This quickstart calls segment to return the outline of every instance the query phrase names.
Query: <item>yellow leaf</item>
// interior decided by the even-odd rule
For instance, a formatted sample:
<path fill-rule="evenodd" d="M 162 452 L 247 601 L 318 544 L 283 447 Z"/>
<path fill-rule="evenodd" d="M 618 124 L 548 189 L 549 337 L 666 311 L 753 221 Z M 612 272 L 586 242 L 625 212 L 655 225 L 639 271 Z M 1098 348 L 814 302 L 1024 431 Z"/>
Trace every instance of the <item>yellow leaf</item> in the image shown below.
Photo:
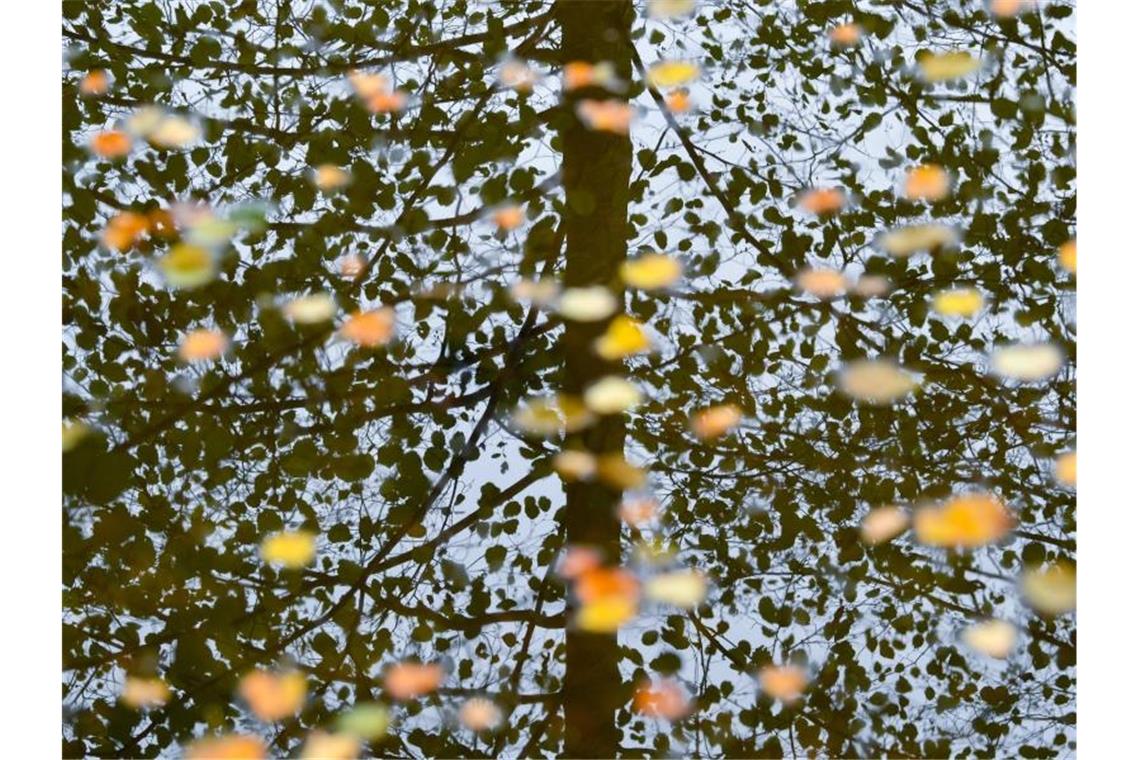
<path fill-rule="evenodd" d="M 626 315 L 619 315 L 610 322 L 605 333 L 594 341 L 595 352 L 601 357 L 608 360 L 616 360 L 637 354 L 648 352 L 651 348 L 651 342 L 645 329 L 641 322 Z"/>
<path fill-rule="evenodd" d="M 572 482 L 590 479 L 595 475 L 597 468 L 597 461 L 595 457 L 587 452 L 575 450 L 567 450 L 561 452 L 554 457 L 552 465 L 556 473 L 566 481 Z"/>
<path fill-rule="evenodd" d="M 847 365 L 840 374 L 839 385 L 841 391 L 854 399 L 869 403 L 883 405 L 892 403 L 911 393 L 917 384 L 913 377 L 891 361 L 881 359 L 856 361 Z"/>
<path fill-rule="evenodd" d="M 601 456 L 597 460 L 597 473 L 600 480 L 615 490 L 623 490 L 640 488 L 645 485 L 647 478 L 646 470 L 628 462 L 620 452 Z"/>
<path fill-rule="evenodd" d="M 637 615 L 638 607 L 636 600 L 621 596 L 608 596 L 583 605 L 579 609 L 575 617 L 576 625 L 583 630 L 596 633 L 610 633 L 615 632 Z"/>
<path fill-rule="evenodd" d="M 653 576 L 645 583 L 645 594 L 647 598 L 686 609 L 693 609 L 703 602 L 707 594 L 708 583 L 705 574 L 697 570 L 681 570 Z"/>
<path fill-rule="evenodd" d="M 381 703 L 375 702 L 358 703 L 347 712 L 339 716 L 336 722 L 337 730 L 365 741 L 373 741 L 385 735 L 389 726 L 390 718 L 387 707 Z"/>
<path fill-rule="evenodd" d="M 1058 250 L 1058 262 L 1064 269 L 1072 273 L 1076 273 L 1077 263 L 1077 248 L 1075 240 L 1070 240 L 1060 246 Z"/>
<path fill-rule="evenodd" d="M 680 17 L 690 13 L 696 8 L 696 0 L 649 0 L 647 8 L 650 17 L 654 19 L 661 20 Z"/>
<path fill-rule="evenodd" d="M 209 249 L 187 243 L 180 243 L 173 246 L 170 250 L 159 262 L 159 266 L 168 284 L 174 288 L 185 289 L 197 288 L 213 280 L 216 275 L 218 266 L 215 254 Z"/>
<path fill-rule="evenodd" d="M 593 322 L 602 320 L 610 316 L 617 310 L 618 304 L 616 297 L 609 289 L 603 286 L 590 286 L 577 288 L 567 288 L 560 297 L 558 303 L 558 311 L 565 319 L 582 322 Z"/>
<path fill-rule="evenodd" d="M 1075 609 L 1077 592 L 1075 567 L 1067 561 L 1060 561 L 1056 563 L 1038 566 L 1026 572 L 1022 578 L 1022 592 L 1029 604 L 1040 613 L 1052 616 L 1066 613 Z"/>
<path fill-rule="evenodd" d="M 73 450 L 90 432 L 90 427 L 84 422 L 64 419 L 62 423 L 62 451 L 65 453 Z"/>
<path fill-rule="evenodd" d="M 932 304 L 935 311 L 944 316 L 969 318 L 978 313 L 985 306 L 985 299 L 981 292 L 974 288 L 957 288 L 944 290 L 935 295 Z"/>
<path fill-rule="evenodd" d="M 355 736 L 348 734 L 329 733 L 321 730 L 314 730 L 308 736 L 301 752 L 301 760 L 356 760 L 360 753 L 360 740 Z"/>
<path fill-rule="evenodd" d="M 953 497 L 940 505 L 921 508 L 914 514 L 914 535 L 919 542 L 932 546 L 975 548 L 996 542 L 1005 537 L 1014 526 L 1016 522 L 1003 503 L 990 494 L 978 493 Z"/>
<path fill-rule="evenodd" d="M 916 253 L 954 245 L 958 239 L 956 229 L 945 225 L 931 224 L 927 225 L 917 225 L 901 227 L 884 234 L 879 239 L 879 245 L 889 254 L 898 257 L 904 257 Z"/>
<path fill-rule="evenodd" d="M 654 64 L 648 69 L 647 77 L 650 83 L 659 90 L 688 84 L 698 79 L 701 72 L 700 67 L 692 62 L 676 60 L 666 60 Z"/>
<path fill-rule="evenodd" d="M 989 657 L 997 659 L 1005 659 L 1011 652 L 1016 642 L 1017 630 L 1015 626 L 1004 620 L 993 619 L 974 624 L 963 631 L 963 641 L 974 650 Z"/>
<path fill-rule="evenodd" d="M 980 68 L 980 61 L 965 51 L 953 51 L 945 53 L 930 53 L 918 58 L 918 64 L 925 80 L 932 83 L 945 81 L 965 76 Z"/>
<path fill-rule="evenodd" d="M 279 532 L 264 539 L 261 545 L 261 557 L 265 562 L 295 569 L 303 567 L 311 563 L 316 555 L 315 535 L 304 530 L 294 532 Z"/>
<path fill-rule="evenodd" d="M 647 290 L 651 290 L 669 287 L 678 281 L 682 275 L 683 269 L 680 261 L 667 255 L 651 253 L 623 263 L 621 267 L 621 276 L 624 282 L 631 287 Z"/>
<path fill-rule="evenodd" d="M 586 388 L 583 399 L 588 409 L 599 415 L 607 415 L 618 414 L 636 407 L 643 401 L 643 395 L 638 386 L 622 377 L 614 376 L 607 376 L 595 382 Z"/>
<path fill-rule="evenodd" d="M 1034 382 L 1046 379 L 1058 373 L 1063 366 L 1064 358 L 1060 350 L 1052 344 L 1042 343 L 1038 344 L 1015 344 L 995 349 L 990 356 L 993 370 L 1004 377 L 1023 382 Z"/>
<path fill-rule="evenodd" d="M 335 300 L 331 295 L 324 293 L 318 293 L 292 299 L 282 306 L 282 313 L 294 322 L 302 324 L 317 324 L 331 320 L 336 315 L 337 305 Z"/>
<path fill-rule="evenodd" d="M 313 180 L 317 188 L 326 193 L 332 192 L 347 186 L 351 180 L 351 175 L 345 170 L 335 165 L 329 164 L 325 164 L 319 166 L 314 169 Z"/>

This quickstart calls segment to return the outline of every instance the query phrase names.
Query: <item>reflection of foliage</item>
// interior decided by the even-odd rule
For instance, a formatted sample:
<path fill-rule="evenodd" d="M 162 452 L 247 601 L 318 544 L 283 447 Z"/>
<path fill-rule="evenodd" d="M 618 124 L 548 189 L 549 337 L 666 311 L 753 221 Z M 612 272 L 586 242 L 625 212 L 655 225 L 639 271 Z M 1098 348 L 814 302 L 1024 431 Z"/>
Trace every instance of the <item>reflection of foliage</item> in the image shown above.
<path fill-rule="evenodd" d="M 296 751 L 313 728 L 328 727 L 351 706 L 386 698 L 378 677 L 394 660 L 450 658 L 442 689 L 400 707 L 374 752 L 399 755 L 554 754 L 562 748 L 563 587 L 551 571 L 565 540 L 548 445 L 517 437 L 507 419 L 520 400 L 563 388 L 562 322 L 510 298 L 515 281 L 565 273 L 564 218 L 595 200 L 560 192 L 563 139 L 576 116 L 560 103 L 561 23 L 548 3 L 321 2 L 163 3 L 140 0 L 112 4 L 64 3 L 64 231 L 65 413 L 92 428 L 65 456 L 65 755 L 151 755 L 216 727 L 261 731 L 234 694 L 242 674 L 292 660 L 309 675 L 309 698 L 300 716 L 262 734 L 277 752 Z M 634 21 L 633 104 L 628 251 L 680 254 L 687 277 L 670 291 L 630 291 L 627 311 L 654 331 L 657 353 L 625 360 L 651 400 L 626 419 L 626 456 L 647 466 L 664 512 L 656 534 L 711 578 L 709 602 L 684 615 L 651 607 L 621 634 L 626 703 L 615 717 L 632 752 L 774 756 L 806 749 L 833 755 L 945 756 L 953 752 L 1044 757 L 1072 752 L 1074 629 L 1071 617 L 1034 615 L 1017 597 L 1022 569 L 1073 555 L 1074 497 L 1054 481 L 1053 458 L 1073 445 L 1073 362 L 1048 381 L 1014 384 L 989 374 L 986 357 L 996 344 L 1047 341 L 1074 357 L 1073 276 L 1056 264 L 1057 250 L 1075 231 L 1072 4 L 1052 1 L 999 21 L 973 0 L 730 2 L 697 9 L 697 20 Z M 968 551 L 922 548 L 910 535 L 869 547 L 860 540 L 860 519 L 876 505 L 922 503 L 981 486 L 1015 509 L 1019 526 L 1002 544 Z M 157 262 L 179 244 L 156 232 L 114 248 L 99 244 L 110 217 L 204 199 L 231 227 L 212 282 L 183 291 L 165 287 Z M 92 158 L 89 138 L 153 102 L 201 124 L 202 139 L 182 151 L 139 142 L 123 161 Z M 858 404 L 834 389 L 841 366 L 877 356 L 899 363 L 920 378 L 920 389 L 893 405 Z M 628 701 L 641 675 L 679 676 L 698 708 L 671 724 L 631 714 Z M 644 67 L 666 57 L 702 62 L 691 114 L 670 113 L 663 93 L 643 91 Z M 890 278 L 886 296 L 805 296 L 793 283 L 808 266 Z M 360 349 L 329 337 L 345 316 L 384 305 L 396 307 L 396 339 L 383 349 Z M 960 242 L 908 257 L 884 256 L 875 238 L 887 230 L 935 221 L 959 228 Z M 319 534 L 317 562 L 302 572 L 266 568 L 258 554 L 263 538 L 288 529 Z M 960 630 L 990 616 L 1014 621 L 1021 641 L 1007 663 L 980 658 L 958 642 Z M 800 705 L 783 708 L 755 695 L 761 667 L 801 659 L 813 677 Z M 369 114 L 345 77 L 350 69 L 381 70 L 410 97 L 404 112 Z M 481 692 L 504 708 L 504 730 L 478 736 L 438 716 Z M 979 71 L 945 83 L 924 83 L 914 61 L 922 51 L 967 51 L 982 60 Z M 126 674 L 163 676 L 175 696 L 145 714 L 116 701 Z M 179 339 L 194 328 L 219 328 L 232 338 L 220 362 L 188 365 L 178 359 Z M 907 168 L 941 165 L 953 179 L 950 196 L 932 203 L 904 198 Z M 690 414 L 729 402 L 745 417 L 733 434 L 703 442 L 689 431 Z M 290 322 L 273 303 L 321 291 L 334 295 L 337 321 Z M 966 285 L 985 294 L 981 315 L 962 319 L 930 309 L 937 293 Z M 496 71 L 508 52 L 543 74 L 529 95 L 499 85 Z M 841 187 L 844 209 L 815 216 L 795 203 L 811 187 Z M 335 194 L 316 189 L 312 170 L 325 164 L 348 169 L 352 181 Z M 500 233 L 490 221 L 508 200 L 527 211 L 520 229 Z M 848 48 L 828 44 L 828 29 L 854 19 L 863 36 Z M 106 95 L 80 94 L 84 72 L 110 72 Z M 340 276 L 341 259 L 354 253 L 364 263 L 358 280 Z M 626 557 L 639 535 L 623 527 Z"/>

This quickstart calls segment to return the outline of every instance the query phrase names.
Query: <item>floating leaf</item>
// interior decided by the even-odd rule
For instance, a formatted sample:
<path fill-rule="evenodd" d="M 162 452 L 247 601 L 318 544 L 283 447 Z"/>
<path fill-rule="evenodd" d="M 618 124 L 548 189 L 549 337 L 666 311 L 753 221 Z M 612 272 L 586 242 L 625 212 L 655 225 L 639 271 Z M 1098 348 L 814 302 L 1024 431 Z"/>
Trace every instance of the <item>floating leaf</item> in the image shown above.
<path fill-rule="evenodd" d="M 698 412 L 691 418 L 690 425 L 694 433 L 703 440 L 710 440 L 721 436 L 733 429 L 739 424 L 742 418 L 742 410 L 734 404 L 724 404 L 707 408 Z"/>
<path fill-rule="evenodd" d="M 594 341 L 594 349 L 599 356 L 608 360 L 617 360 L 633 355 L 650 351 L 652 344 L 646 331 L 641 322 L 625 315 L 619 315 L 610 322 L 605 333 Z"/>
<path fill-rule="evenodd" d="M 686 609 L 693 609 L 703 602 L 707 594 L 708 581 L 704 573 L 698 570 L 681 570 L 653 576 L 645 583 L 645 596 L 650 599 Z"/>
<path fill-rule="evenodd" d="M 689 84 L 700 78 L 701 70 L 697 64 L 688 61 L 676 60 L 667 60 L 655 63 L 648 69 L 647 78 L 649 83 L 659 90 Z"/>
<path fill-rule="evenodd" d="M 124 252 L 134 246 L 150 227 L 148 218 L 141 214 L 128 211 L 124 211 L 112 217 L 103 232 L 102 237 L 103 244 L 113 250 Z"/>
<path fill-rule="evenodd" d="M 354 736 L 361 740 L 370 742 L 385 736 L 390 722 L 389 712 L 386 706 L 380 703 L 366 703 L 358 703 L 347 712 L 339 716 L 336 722 L 338 731 Z"/>
<path fill-rule="evenodd" d="M 443 680 L 444 674 L 443 667 L 438 663 L 426 664 L 411 662 L 403 662 L 392 665 L 384 675 L 384 688 L 392 698 L 403 701 L 418 698 L 435 691 Z"/>
<path fill-rule="evenodd" d="M 853 290 L 857 295 L 867 298 L 883 297 L 887 295 L 891 292 L 892 284 L 888 278 L 880 275 L 865 275 L 860 276 L 854 284 Z"/>
<path fill-rule="evenodd" d="M 597 461 L 594 456 L 586 452 L 574 450 L 567 450 L 561 452 L 554 457 L 552 464 L 553 468 L 558 475 L 564 479 L 571 482 L 591 479 L 597 471 Z"/>
<path fill-rule="evenodd" d="M 565 553 L 558 567 L 558 572 L 564 579 L 573 580 L 601 566 L 602 558 L 601 554 L 595 547 L 575 545 L 567 548 Z"/>
<path fill-rule="evenodd" d="M 769 665 L 762 669 L 759 676 L 761 689 L 770 697 L 786 704 L 792 703 L 800 699 L 808 683 L 807 675 L 803 669 L 794 665 L 787 665 L 783 666 Z"/>
<path fill-rule="evenodd" d="M 225 333 L 219 330 L 203 329 L 196 329 L 186 334 L 181 341 L 179 348 L 179 357 L 185 362 L 202 361 L 210 361 L 218 358 L 226 351 L 229 345 L 229 340 Z"/>
<path fill-rule="evenodd" d="M 905 177 L 904 190 L 906 197 L 912 200 L 923 200 L 933 202 L 941 200 L 948 196 L 951 188 L 951 181 L 948 173 L 940 166 L 928 164 L 924 164 L 909 169 Z"/>
<path fill-rule="evenodd" d="M 663 254 L 650 253 L 622 263 L 620 273 L 624 282 L 631 287 L 646 290 L 654 290 L 668 287 L 676 283 L 681 277 L 683 273 L 682 264 L 676 258 Z"/>
<path fill-rule="evenodd" d="M 907 529 L 910 519 L 908 511 L 896 506 L 884 506 L 873 509 L 864 517 L 861 527 L 862 541 L 872 545 L 889 541 Z"/>
<path fill-rule="evenodd" d="M 1029 570 L 1022 576 L 1022 592 L 1027 602 L 1040 613 L 1051 616 L 1058 615 L 1073 611 L 1076 607 L 1077 586 L 1076 581 L 1076 568 L 1070 563 L 1064 560 L 1051 564 L 1040 565 Z"/>
<path fill-rule="evenodd" d="M 888 360 L 877 359 L 856 361 L 847 365 L 841 372 L 839 380 L 839 387 L 842 392 L 855 399 L 869 403 L 884 405 L 892 403 L 904 397 L 913 391 L 917 385 L 915 379 L 907 372 Z"/>
<path fill-rule="evenodd" d="M 501 231 L 508 231 L 516 229 L 524 223 L 525 219 L 525 213 L 522 207 L 516 205 L 512 205 L 497 210 L 493 215 L 493 221 Z"/>
<path fill-rule="evenodd" d="M 1010 18 L 1032 8 L 1035 4 L 1035 0 L 991 0 L 990 5 L 990 11 L 995 17 L 1002 18 Z"/>
<path fill-rule="evenodd" d="M 217 257 L 213 251 L 204 247 L 187 243 L 178 243 L 172 247 L 168 253 L 160 259 L 158 264 L 169 286 L 181 289 L 192 289 L 207 284 L 215 278 L 218 270 Z"/>
<path fill-rule="evenodd" d="M 862 29 L 858 24 L 852 23 L 844 23 L 832 28 L 829 34 L 830 42 L 834 45 L 840 47 L 849 47 L 858 43 L 862 35 Z"/>
<path fill-rule="evenodd" d="M 519 301 L 529 301 L 541 306 L 548 306 L 553 305 L 560 295 L 560 288 L 556 280 L 549 277 L 543 277 L 536 281 L 528 280 L 519 281 L 513 285 L 511 291 L 512 297 Z"/>
<path fill-rule="evenodd" d="M 1046 379 L 1056 374 L 1063 366 L 1064 358 L 1061 352 L 1056 346 L 1046 343 L 1037 344 L 1014 344 L 995 349 L 990 356 L 992 369 L 998 374 L 1010 379 L 1025 382 L 1034 382 Z"/>
<path fill-rule="evenodd" d="M 106 94 L 110 87 L 109 77 L 106 71 L 101 69 L 95 69 L 86 73 L 79 83 L 79 90 L 82 95 L 89 97 L 97 97 Z"/>
<path fill-rule="evenodd" d="M 612 63 L 604 62 L 593 64 L 582 61 L 575 61 L 567 63 L 563 70 L 563 87 L 568 92 L 587 87 L 598 87 L 615 90 L 619 84 Z"/>
<path fill-rule="evenodd" d="M 357 311 L 350 316 L 341 327 L 339 333 L 345 338 L 362 347 L 372 348 L 387 344 L 393 337 L 395 325 L 395 313 L 391 308 L 386 307 L 378 309 L 365 311 Z"/>
<path fill-rule="evenodd" d="M 145 710 L 162 706 L 169 700 L 171 693 L 169 686 L 160 678 L 144 678 L 132 676 L 128 676 L 125 680 L 120 696 L 124 704 L 134 709 Z"/>
<path fill-rule="evenodd" d="M 367 262 L 360 254 L 352 253 L 341 258 L 339 264 L 339 270 L 342 277 L 349 280 L 354 280 L 361 276 L 365 271 L 367 267 Z"/>
<path fill-rule="evenodd" d="M 1075 240 L 1069 240 L 1061 245 L 1058 250 L 1058 261 L 1061 267 L 1072 273 L 1076 273 L 1077 263 L 1077 248 Z"/>
<path fill-rule="evenodd" d="M 1017 635 L 1017 628 L 1006 620 L 992 619 L 972 625 L 963 631 L 962 636 L 964 642 L 970 647 L 981 654 L 997 659 L 1006 659 L 1016 643 Z"/>
<path fill-rule="evenodd" d="M 671 113 L 678 114 L 686 113 L 690 111 L 692 107 L 690 95 L 687 89 L 681 88 L 670 91 L 665 97 L 665 103 L 667 108 Z"/>
<path fill-rule="evenodd" d="M 576 432 L 592 424 L 596 419 L 579 398 L 565 394 L 558 394 L 553 397 L 528 398 L 514 413 L 513 420 L 516 426 L 529 435 L 552 436 L 567 432 Z"/>
<path fill-rule="evenodd" d="M 312 533 L 304 531 L 298 531 L 292 532 L 286 531 L 271 535 L 264 539 L 261 545 L 260 553 L 263 561 L 293 569 L 298 569 L 310 564 L 315 557 L 316 551 L 315 544 L 316 536 Z"/>
<path fill-rule="evenodd" d="M 343 188 L 351 182 L 351 175 L 345 170 L 336 165 L 324 164 L 313 169 L 313 181 L 317 188 L 323 192 L 330 193 Z"/>
<path fill-rule="evenodd" d="M 581 606 L 575 616 L 575 624 L 584 631 L 596 633 L 614 633 L 624 625 L 636 617 L 638 610 L 637 600 L 615 596 L 601 599 Z"/>
<path fill-rule="evenodd" d="M 645 469 L 629 463 L 621 453 L 614 453 L 597 457 L 597 476 L 604 483 L 616 491 L 635 489 L 644 487 L 647 477 Z"/>
<path fill-rule="evenodd" d="M 981 292 L 974 288 L 955 288 L 941 291 L 934 296 L 932 303 L 934 310 L 943 316 L 968 318 L 977 314 L 985 305 L 985 299 Z"/>
<path fill-rule="evenodd" d="M 847 288 L 848 283 L 844 274 L 838 270 L 822 267 L 801 272 L 796 279 L 797 286 L 806 293 L 821 299 L 830 299 L 843 294 Z"/>
<path fill-rule="evenodd" d="M 696 6 L 696 0 L 649 0 L 647 5 L 648 15 L 654 19 L 661 20 L 681 17 L 692 13 Z"/>
<path fill-rule="evenodd" d="M 814 188 L 799 195 L 796 205 L 800 208 L 811 213 L 822 216 L 837 213 L 845 207 L 847 200 L 846 195 L 841 188 Z"/>
<path fill-rule="evenodd" d="M 919 56 L 917 61 L 924 80 L 931 83 L 941 82 L 962 77 L 974 72 L 980 67 L 980 61 L 967 52 L 963 51 L 952 51 L 944 53 L 929 53 Z"/>
<path fill-rule="evenodd" d="M 268 749 L 262 739 L 256 736 L 239 734 L 227 734 L 219 736 L 203 738 L 192 743 L 186 747 L 184 760 L 263 760 L 268 757 Z"/>
<path fill-rule="evenodd" d="M 90 427 L 82 421 L 64 420 L 62 423 L 62 451 L 65 453 L 74 450 L 78 445 L 91 431 Z"/>
<path fill-rule="evenodd" d="M 526 63 L 516 60 L 510 60 L 502 64 L 499 70 L 499 81 L 503 86 L 511 88 L 520 93 L 528 93 L 532 91 L 538 77 L 535 71 L 530 68 Z"/>
<path fill-rule="evenodd" d="M 558 301 L 558 311 L 565 318 L 572 321 L 587 322 L 599 321 L 609 317 L 618 309 L 618 303 L 616 297 L 609 289 L 603 286 L 590 286 L 578 288 L 569 288 L 564 291 Z"/>
<path fill-rule="evenodd" d="M 990 494 L 976 493 L 956 496 L 939 505 L 924 507 L 916 511 L 914 518 L 914 534 L 919 542 L 932 546 L 952 548 L 958 547 L 975 548 L 996 542 L 1004 538 L 1015 525 L 1016 521 L 1002 502 Z"/>
<path fill-rule="evenodd" d="M 880 247 L 892 256 L 903 257 L 916 253 L 954 245 L 958 239 L 958 233 L 953 227 L 937 224 L 925 224 L 898 228 L 882 235 L 878 242 Z"/>
<path fill-rule="evenodd" d="M 337 311 L 337 305 L 335 299 L 327 293 L 317 293 L 294 298 L 284 304 L 281 308 L 282 313 L 291 320 L 299 324 L 318 324 L 329 321 L 334 317 Z"/>
<path fill-rule="evenodd" d="M 90 149 L 96 156 L 109 159 L 118 159 L 128 155 L 132 147 L 132 140 L 127 133 L 117 130 L 107 130 L 95 134 L 90 141 Z"/>
<path fill-rule="evenodd" d="M 589 99 L 580 101 L 577 105 L 577 114 L 584 124 L 590 129 L 620 135 L 628 135 L 633 114 L 633 110 L 630 104 L 619 100 L 596 100 Z"/>
<path fill-rule="evenodd" d="M 348 734 L 339 734 L 316 730 L 309 734 L 301 751 L 301 760 L 356 760 L 360 753 L 360 740 L 355 736 Z"/>
<path fill-rule="evenodd" d="M 639 387 L 625 378 L 611 375 L 598 380 L 586 388 L 583 398 L 587 408 L 597 414 L 602 415 L 618 414 L 634 408 L 642 402 L 643 395 Z"/>
<path fill-rule="evenodd" d="M 654 498 L 634 498 L 623 501 L 619 509 L 619 516 L 624 522 L 633 527 L 641 527 L 653 521 L 658 515 L 660 511 L 660 503 Z"/>
<path fill-rule="evenodd" d="M 1077 458 L 1076 451 L 1071 451 L 1060 454 L 1056 459 L 1054 466 L 1055 477 L 1059 483 L 1068 486 L 1076 486 L 1077 482 Z"/>
<path fill-rule="evenodd" d="M 480 697 L 474 697 L 465 701 L 459 710 L 459 718 L 462 724 L 469 729 L 476 732 L 496 729 L 502 723 L 502 711 L 495 703 L 488 699 Z"/>
<path fill-rule="evenodd" d="M 645 681 L 634 691 L 633 704 L 634 710 L 641 715 L 674 721 L 686 717 L 691 711 L 691 706 L 683 689 L 672 678 L 655 682 Z"/>
<path fill-rule="evenodd" d="M 307 683 L 304 674 L 299 671 L 292 671 L 285 673 L 275 673 L 263 670 L 254 670 L 241 678 L 238 689 L 240 695 L 247 703 L 254 714 L 263 721 L 272 722 L 295 716 L 302 708 L 307 692 Z"/>

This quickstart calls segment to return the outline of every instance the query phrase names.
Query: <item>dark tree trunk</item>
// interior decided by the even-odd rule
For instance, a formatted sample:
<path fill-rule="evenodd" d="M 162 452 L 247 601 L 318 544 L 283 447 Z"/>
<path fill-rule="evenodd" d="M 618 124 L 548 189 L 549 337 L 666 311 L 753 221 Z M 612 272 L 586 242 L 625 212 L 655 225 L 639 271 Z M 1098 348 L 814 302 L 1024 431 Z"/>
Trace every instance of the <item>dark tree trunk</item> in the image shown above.
<path fill-rule="evenodd" d="M 621 296 L 618 270 L 626 255 L 627 209 L 633 149 L 628 136 L 587 130 L 573 114 L 575 102 L 584 98 L 625 100 L 627 96 L 592 87 L 567 94 L 568 110 L 561 132 L 563 160 L 562 179 L 565 191 L 566 264 L 564 286 L 607 285 Z M 562 703 L 565 721 L 564 755 L 579 758 L 616 757 L 622 733 L 616 728 L 616 711 L 626 699 L 618 667 L 619 655 L 617 635 L 576 631 L 571 621 L 566 632 L 566 673 Z M 562 61 L 611 62 L 619 80 L 629 81 L 631 74 L 629 40 L 634 13 L 631 0 L 560 0 L 556 12 L 562 31 Z M 620 526 L 616 512 L 622 494 L 596 482 L 567 483 L 565 521 L 568 544 L 597 547 L 610 565 L 620 563 Z M 568 323 L 563 342 L 566 392 L 577 393 L 601 376 L 622 371 L 621 364 L 602 360 L 593 351 L 592 342 L 605 329 L 605 323 Z M 619 414 L 602 420 L 599 424 L 567 440 L 567 448 L 580 448 L 596 454 L 624 451 L 625 421 Z"/>

